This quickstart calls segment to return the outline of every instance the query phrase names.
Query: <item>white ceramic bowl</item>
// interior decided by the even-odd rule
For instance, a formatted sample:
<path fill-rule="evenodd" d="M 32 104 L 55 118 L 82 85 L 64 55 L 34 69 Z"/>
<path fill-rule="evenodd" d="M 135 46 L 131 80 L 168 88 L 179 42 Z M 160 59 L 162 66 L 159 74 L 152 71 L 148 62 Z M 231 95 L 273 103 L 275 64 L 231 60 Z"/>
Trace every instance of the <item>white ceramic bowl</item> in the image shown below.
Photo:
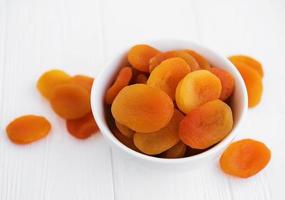
<path fill-rule="evenodd" d="M 213 159 L 217 158 L 220 154 L 231 142 L 238 133 L 240 125 L 245 117 L 247 110 L 247 94 L 245 84 L 236 68 L 230 63 L 226 57 L 222 56 L 211 50 L 202 46 L 189 41 L 175 40 L 159 40 L 157 41 L 145 41 L 144 43 L 152 46 L 162 51 L 178 49 L 192 49 L 205 57 L 212 65 L 217 66 L 231 73 L 235 80 L 235 89 L 232 98 L 231 107 L 233 108 L 234 122 L 234 127 L 229 135 L 219 143 L 210 149 L 200 154 L 193 156 L 184 158 L 172 159 L 167 159 L 154 157 L 142 154 L 132 150 L 124 145 L 119 141 L 118 141 L 109 128 L 105 117 L 104 102 L 104 97 L 106 90 L 113 81 L 116 74 L 126 61 L 126 54 L 132 45 L 128 45 L 117 55 L 115 55 L 96 78 L 92 88 L 91 101 L 92 110 L 97 123 L 103 135 L 112 147 L 122 153 L 120 154 L 128 157 L 128 161 L 133 160 L 141 165 L 144 165 L 151 168 L 155 166 L 160 169 L 164 168 L 187 169 L 192 169 L 197 166 L 201 166 L 213 161 Z"/>

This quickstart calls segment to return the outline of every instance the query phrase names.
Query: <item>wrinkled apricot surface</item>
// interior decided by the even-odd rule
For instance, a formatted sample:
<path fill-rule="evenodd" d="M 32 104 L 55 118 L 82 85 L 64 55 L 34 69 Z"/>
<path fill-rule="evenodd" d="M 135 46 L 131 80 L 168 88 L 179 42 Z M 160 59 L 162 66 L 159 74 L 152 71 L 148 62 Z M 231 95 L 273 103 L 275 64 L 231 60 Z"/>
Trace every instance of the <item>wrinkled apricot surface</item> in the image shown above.
<path fill-rule="evenodd" d="M 188 113 L 196 107 L 209 101 L 214 100 L 219 98 L 222 90 L 221 82 L 217 76 L 207 70 L 199 70 L 190 73 L 183 78 L 179 83 L 176 89 L 175 97 L 178 108 L 185 113 Z"/>
<path fill-rule="evenodd" d="M 167 158 L 180 158 L 184 157 L 187 149 L 187 146 L 182 142 L 180 142 L 178 143 L 166 151 L 162 154 L 162 157 Z"/>
<path fill-rule="evenodd" d="M 142 44 L 139 45 L 136 45 L 129 50 L 128 55 L 128 62 L 136 69 L 143 72 L 149 72 L 149 60 L 160 52 L 156 49 L 148 45 Z"/>
<path fill-rule="evenodd" d="M 80 86 L 73 84 L 62 84 L 55 87 L 51 96 L 50 101 L 53 110 L 60 116 L 66 119 L 73 119 L 80 118 L 87 114 L 91 111 L 90 100 L 90 95 L 88 91 L 84 88 Z"/>
<path fill-rule="evenodd" d="M 248 95 L 248 106 L 251 107 L 258 105 L 261 100 L 263 91 L 263 85 L 261 76 L 254 70 L 248 67 L 244 63 L 240 62 L 238 63 L 233 63 L 236 67 L 240 73 L 245 83 Z"/>
<path fill-rule="evenodd" d="M 220 100 L 213 100 L 202 105 L 196 108 L 189 113 L 187 115 L 180 123 L 179 134 L 181 140 L 187 145 L 193 148 L 198 149 L 204 149 L 209 147 L 219 142 L 229 134 L 232 129 L 233 125 L 233 117 L 231 109 L 228 105 Z"/>
<path fill-rule="evenodd" d="M 199 69 L 199 65 L 195 59 L 191 55 L 186 52 L 182 50 L 178 50 L 176 51 L 169 51 L 158 54 L 151 59 L 149 65 L 149 70 L 150 72 L 163 61 L 170 58 L 178 57 L 183 59 L 188 64 L 192 71 Z"/>
<path fill-rule="evenodd" d="M 138 151 L 139 151 L 137 147 L 134 145 L 133 138 L 129 138 L 122 134 L 119 130 L 115 128 L 116 129 L 112 130 L 112 132 L 117 139 L 126 146 L 133 150 Z"/>
<path fill-rule="evenodd" d="M 243 178 L 247 178 L 252 176 L 256 174 L 260 171 L 269 163 L 271 156 L 271 152 L 264 143 L 255 140 L 249 139 L 244 139 L 239 141 L 232 143 L 224 152 L 220 159 L 220 166 L 223 171 L 228 174 L 231 175 Z"/>
<path fill-rule="evenodd" d="M 141 83 L 145 84 L 147 82 L 148 78 L 146 75 L 141 73 L 142 74 L 139 74 L 136 76 L 135 83 Z"/>
<path fill-rule="evenodd" d="M 43 138 L 44 137 L 50 132 L 51 126 L 51 125 L 47 119 L 41 116 L 31 115 L 26 115 L 17 118 L 11 122 L 9 124 L 6 129 L 7 134 L 10 140 L 15 143 L 20 144 L 28 144 Z"/>
<path fill-rule="evenodd" d="M 133 136 L 135 132 L 126 126 L 119 123 L 120 122 L 115 121 L 116 126 L 120 132 L 122 134 L 126 137 L 129 138 L 133 138 Z"/>
<path fill-rule="evenodd" d="M 72 77 L 71 77 L 69 81 L 67 82 L 70 83 L 75 84 L 84 88 L 87 89 L 88 92 L 91 93 L 92 86 L 93 84 L 94 78 L 88 76 L 82 75 L 77 75 Z"/>
<path fill-rule="evenodd" d="M 84 139 L 90 137 L 91 135 L 99 130 L 95 120 L 92 113 L 90 113 L 81 118 L 69 120 L 66 121 L 66 126 L 69 133 L 75 137 L 80 139 Z"/>
<path fill-rule="evenodd" d="M 179 124 L 182 119 L 183 119 L 184 115 L 177 110 L 175 110 L 173 116 L 168 124 L 163 128 L 158 131 L 150 133 L 135 133 L 134 138 L 134 143 L 137 148 L 142 152 L 149 155 L 154 155 L 159 154 L 169 149 L 179 142 L 179 138 L 178 134 L 179 130 Z"/>
<path fill-rule="evenodd" d="M 188 53 L 195 58 L 195 59 L 199 65 L 199 68 L 196 68 L 192 70 L 194 71 L 200 69 L 204 69 L 208 70 L 212 67 L 211 66 L 209 63 L 203 56 L 192 50 L 184 50 Z"/>
<path fill-rule="evenodd" d="M 189 66 L 182 58 L 177 57 L 175 58 L 171 58 L 164 61 L 159 64 L 151 73 L 148 79 L 147 83 L 150 87 L 151 86 L 159 88 L 165 92 L 174 100 L 175 98 L 175 93 L 178 82 L 183 78 L 189 73 L 190 73 L 191 69 Z"/>
<path fill-rule="evenodd" d="M 263 77 L 264 74 L 262 64 L 260 62 L 253 58 L 248 56 L 242 55 L 237 55 L 233 56 L 230 56 L 229 59 L 232 63 L 236 64 L 241 62 L 247 65 L 248 67 L 253 69 L 257 71 L 260 76 Z"/>
<path fill-rule="evenodd" d="M 214 74 L 220 79 L 222 87 L 222 90 L 219 98 L 223 101 L 227 100 L 232 94 L 234 89 L 235 83 L 233 76 L 228 72 L 220 68 L 214 67 L 210 68 L 210 70 L 213 74 Z"/>
<path fill-rule="evenodd" d="M 113 101 L 122 88 L 123 88 L 128 85 L 132 77 L 132 69 L 129 67 L 125 67 L 121 69 L 118 74 L 115 81 L 111 87 L 107 90 L 105 97 L 105 102 L 108 104 L 112 104 Z"/>
<path fill-rule="evenodd" d="M 166 93 L 159 89 L 155 87 L 151 87 L 147 85 L 143 84 L 134 84 L 123 88 L 116 97 L 113 102 L 111 109 L 112 114 L 115 120 L 124 125 L 135 131 L 145 133 L 153 132 L 158 130 L 164 127 L 170 120 L 173 114 L 174 108 L 173 103 L 171 99 Z"/>
<path fill-rule="evenodd" d="M 37 82 L 37 87 L 39 91 L 45 98 L 49 99 L 51 95 L 52 89 L 56 86 L 60 84 L 66 83 L 70 78 L 70 76 L 66 73 L 65 72 L 60 70 L 55 69 L 53 70 L 48 71 L 41 75 Z"/>

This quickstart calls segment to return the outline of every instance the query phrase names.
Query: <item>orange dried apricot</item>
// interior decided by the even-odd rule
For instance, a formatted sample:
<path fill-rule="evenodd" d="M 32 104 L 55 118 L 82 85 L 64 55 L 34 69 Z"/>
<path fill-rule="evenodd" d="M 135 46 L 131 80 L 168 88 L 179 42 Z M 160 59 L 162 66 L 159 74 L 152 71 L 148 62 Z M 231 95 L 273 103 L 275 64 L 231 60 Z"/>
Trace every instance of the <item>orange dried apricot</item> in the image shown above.
<path fill-rule="evenodd" d="M 254 70 L 248 67 L 247 66 L 247 65 L 241 62 L 237 63 L 234 63 L 234 64 L 240 73 L 245 83 L 248 95 L 248 106 L 251 107 L 258 105 L 261 100 L 263 91 L 263 85 L 261 76 Z"/>
<path fill-rule="evenodd" d="M 212 67 L 211 66 L 209 63 L 203 56 L 192 50 L 184 50 L 188 53 L 195 58 L 195 59 L 199 65 L 199 69 L 204 69 L 208 70 Z M 193 68 L 193 72 L 195 70 L 198 70 L 198 68 L 194 69 Z"/>
<path fill-rule="evenodd" d="M 90 137 L 91 135 L 99 130 L 95 120 L 92 113 L 90 113 L 81 118 L 76 119 L 66 120 L 66 126 L 69 133 L 73 136 L 80 139 L 84 139 Z"/>
<path fill-rule="evenodd" d="M 128 126 L 123 125 L 116 121 L 115 122 L 116 126 L 120 132 L 122 134 L 126 137 L 129 138 L 133 138 L 133 136 L 135 132 L 127 127 Z"/>
<path fill-rule="evenodd" d="M 43 96 L 48 99 L 50 98 L 52 90 L 54 87 L 60 84 L 66 83 L 70 78 L 70 76 L 66 73 L 63 71 L 56 69 L 48 71 L 41 75 L 37 82 L 37 87 L 42 96 Z"/>
<path fill-rule="evenodd" d="M 173 116 L 168 124 L 163 128 L 155 132 L 149 133 L 135 133 L 134 138 L 134 143 L 137 148 L 142 152 L 149 155 L 156 155 L 161 153 L 169 149 L 175 145 L 180 141 L 178 134 L 179 130 L 179 124 L 182 119 L 183 119 L 184 115 L 177 110 L 174 110 L 174 112 Z"/>
<path fill-rule="evenodd" d="M 9 124 L 6 129 L 7 134 L 10 140 L 15 143 L 20 144 L 27 144 L 39 140 L 43 138 L 50 132 L 51 126 L 51 125 L 47 119 L 41 116 L 33 115 L 26 115 L 17 118 L 11 122 Z"/>
<path fill-rule="evenodd" d="M 149 72 L 149 60 L 153 57 L 159 53 L 160 52 L 156 49 L 148 45 L 142 44 L 138 45 L 136 45 L 131 48 L 128 53 L 128 62 L 136 69 L 143 72 Z"/>
<path fill-rule="evenodd" d="M 115 128 L 116 129 L 112 130 L 112 132 L 117 139 L 126 146 L 133 150 L 138 151 L 139 151 L 135 145 L 134 146 L 133 138 L 129 138 L 122 134 L 119 130 Z"/>
<path fill-rule="evenodd" d="M 147 133 L 156 131 L 164 127 L 170 120 L 173 114 L 174 108 L 173 103 L 171 99 L 166 93 L 161 90 L 157 88 L 148 86 L 144 84 L 134 84 L 123 88 L 116 97 L 113 102 L 111 109 L 112 114 L 115 120 L 124 125 L 135 131 L 140 132 Z"/>
<path fill-rule="evenodd" d="M 162 153 L 162 157 L 167 158 L 180 158 L 184 157 L 187 149 L 187 146 L 182 142 L 180 142 L 178 143 L 166 151 Z"/>
<path fill-rule="evenodd" d="M 245 64 L 249 67 L 257 71 L 258 75 L 259 74 L 262 78 L 264 74 L 262 64 L 260 62 L 253 58 L 248 56 L 242 55 L 233 55 L 235 56 L 230 56 L 229 59 L 232 63 L 236 65 L 236 63 L 240 63 L 241 62 Z"/>
<path fill-rule="evenodd" d="M 190 73 L 183 78 L 179 83 L 176 89 L 175 97 L 178 108 L 184 113 L 188 113 L 196 107 L 209 101 L 214 100 L 219 98 L 222 90 L 221 82 L 217 76 L 207 70 L 199 70 Z"/>
<path fill-rule="evenodd" d="M 119 72 L 114 83 L 113 84 L 107 91 L 105 97 L 105 102 L 108 104 L 112 104 L 113 101 L 122 88 L 123 88 L 128 85 L 132 77 L 132 69 L 129 67 L 123 67 Z"/>
<path fill-rule="evenodd" d="M 186 52 L 182 50 L 178 50 L 176 51 L 169 51 L 158 54 L 152 58 L 151 58 L 149 66 L 149 70 L 150 72 L 163 61 L 170 58 L 179 57 L 185 60 L 187 64 L 188 64 L 192 71 L 199 69 L 199 65 L 195 59 L 195 58 L 191 56 L 191 55 Z"/>
<path fill-rule="evenodd" d="M 84 88 L 87 89 L 88 92 L 91 93 L 92 86 L 93 84 L 94 78 L 88 76 L 82 75 L 77 75 L 72 77 L 71 77 L 69 81 L 67 82 L 70 83 L 75 84 Z"/>
<path fill-rule="evenodd" d="M 264 168 L 269 163 L 271 156 L 271 152 L 265 144 L 261 142 L 255 140 L 249 139 L 244 139 L 239 141 L 232 143 L 224 152 L 220 159 L 220 166 L 222 170 L 226 173 L 230 175 L 239 177 L 243 178 L 247 178 L 252 176 L 256 174 Z"/>
<path fill-rule="evenodd" d="M 145 84 L 147 82 L 148 78 L 146 75 L 141 73 L 142 74 L 139 74 L 136 76 L 135 83 L 141 83 Z"/>
<path fill-rule="evenodd" d="M 147 84 L 147 85 L 160 88 L 162 90 L 168 94 L 172 99 L 175 99 L 175 92 L 178 82 L 183 78 L 189 73 L 190 73 L 191 69 L 187 63 L 181 58 L 177 57 L 173 58 L 171 58 L 164 61 L 159 64 L 151 73 L 148 79 Z"/>
<path fill-rule="evenodd" d="M 189 113 L 187 115 L 180 123 L 179 134 L 181 140 L 187 145 L 193 148 L 198 149 L 204 149 L 209 147 L 219 142 L 229 134 L 232 129 L 233 125 L 233 117 L 231 109 L 228 105 L 220 100 L 213 100 L 202 105 L 196 108 Z"/>
<path fill-rule="evenodd" d="M 216 67 L 212 67 L 211 69 L 210 67 L 210 72 L 211 72 L 217 76 L 220 80 L 222 85 L 222 90 L 219 98 L 223 101 L 227 100 L 232 94 L 234 89 L 235 83 L 233 76 L 228 72 L 222 69 Z"/>
<path fill-rule="evenodd" d="M 53 110 L 60 116 L 66 119 L 74 119 L 82 117 L 87 114 L 91 111 L 90 100 L 90 95 L 88 91 L 84 88 L 80 86 L 73 84 L 63 84 L 56 86 L 53 90 L 50 100 L 51 105 Z"/>

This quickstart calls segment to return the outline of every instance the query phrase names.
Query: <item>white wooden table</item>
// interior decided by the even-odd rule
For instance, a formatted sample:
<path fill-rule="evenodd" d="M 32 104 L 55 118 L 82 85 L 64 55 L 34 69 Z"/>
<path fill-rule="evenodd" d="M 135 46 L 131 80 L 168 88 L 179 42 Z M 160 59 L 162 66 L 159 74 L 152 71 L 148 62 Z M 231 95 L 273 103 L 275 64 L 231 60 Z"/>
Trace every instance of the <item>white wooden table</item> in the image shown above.
<path fill-rule="evenodd" d="M 76 200 L 94 199 L 111 200 L 142 200 L 173 199 L 182 200 L 186 199 L 203 200 L 255 200 L 284 199 L 285 169 L 285 137 L 284 128 L 285 106 L 285 60 L 285 2 L 281 0 L 220 0 L 216 1 L 192 0 L 171 1 L 163 0 L 112 0 L 0 0 L 0 125 L 1 129 L 0 140 L 0 200 L 7 200 Z M 238 138 L 251 137 L 265 142 L 272 149 L 273 155 L 270 165 L 255 177 L 245 180 L 230 177 L 223 174 L 219 169 L 217 163 L 200 169 L 183 173 L 158 173 L 151 170 L 140 170 L 136 163 L 125 163 L 117 153 L 112 151 L 99 133 L 84 141 L 75 140 L 66 132 L 64 121 L 53 113 L 47 103 L 38 93 L 35 88 L 35 83 L 40 74 L 51 68 L 60 68 L 72 74 L 81 73 L 95 76 L 109 59 L 127 42 L 136 43 L 141 40 L 154 38 L 180 38 L 199 42 L 225 55 L 240 53 L 251 55 L 263 62 L 265 71 L 264 84 L 265 88 L 262 102 L 257 108 L 250 110 Z M 43 114 L 53 123 L 53 130 L 47 138 L 30 145 L 18 146 L 11 143 L 6 136 L 5 127 L 9 121 L 18 116 L 26 113 Z"/>

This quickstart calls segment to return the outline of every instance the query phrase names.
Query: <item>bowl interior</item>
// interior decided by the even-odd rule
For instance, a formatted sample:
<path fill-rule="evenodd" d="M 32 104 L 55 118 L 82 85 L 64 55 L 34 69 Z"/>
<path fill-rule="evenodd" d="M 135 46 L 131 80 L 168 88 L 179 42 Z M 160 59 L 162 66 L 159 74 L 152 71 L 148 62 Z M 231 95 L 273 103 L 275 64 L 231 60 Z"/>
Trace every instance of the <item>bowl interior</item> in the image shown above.
<path fill-rule="evenodd" d="M 184 162 L 201 158 L 217 153 L 223 149 L 232 141 L 236 134 L 236 131 L 242 120 L 247 110 L 247 95 L 244 83 L 238 71 L 225 57 L 221 56 L 213 51 L 192 42 L 177 40 L 162 40 L 158 41 L 144 42 L 162 51 L 165 51 L 177 49 L 192 49 L 205 57 L 209 61 L 211 65 L 224 69 L 232 74 L 235 80 L 235 89 L 230 101 L 233 112 L 234 122 L 234 127 L 230 134 L 220 142 L 205 152 L 189 157 L 173 159 L 168 159 L 153 157 L 139 153 L 130 149 L 121 143 L 112 133 L 107 122 L 104 104 L 104 96 L 107 89 L 112 83 L 116 75 L 121 67 L 126 66 L 127 62 L 126 57 L 127 52 L 132 45 L 129 45 L 121 52 L 108 64 L 106 66 L 96 78 L 92 88 L 91 101 L 92 110 L 97 123 L 100 129 L 103 134 L 111 144 L 132 155 L 139 158 L 156 162 L 168 162 L 166 163 Z"/>

